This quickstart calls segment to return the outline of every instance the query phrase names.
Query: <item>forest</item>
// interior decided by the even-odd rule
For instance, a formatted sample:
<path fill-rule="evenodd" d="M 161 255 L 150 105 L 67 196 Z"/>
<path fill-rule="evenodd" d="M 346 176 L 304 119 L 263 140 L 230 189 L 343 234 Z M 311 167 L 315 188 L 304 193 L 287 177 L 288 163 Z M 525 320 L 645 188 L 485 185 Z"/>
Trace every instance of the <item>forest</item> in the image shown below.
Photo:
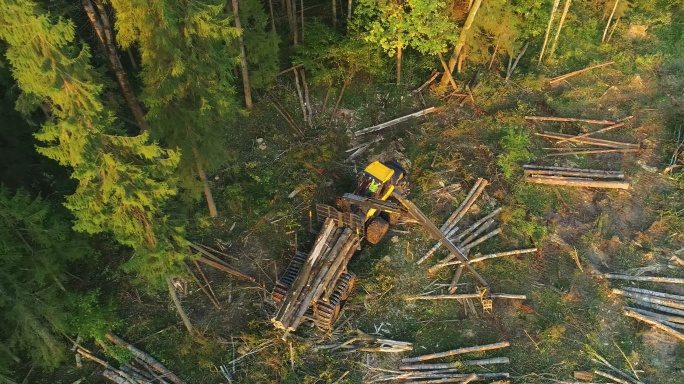
<path fill-rule="evenodd" d="M 684 158 L 684 0 L 229 0 L 0 0 L 0 383 L 373 383 L 377 382 L 684 383 Z M 325 333 L 306 325 L 285 336 L 272 324 L 277 308 L 272 291 L 297 254 L 314 248 L 321 225 L 316 209 L 353 190 L 364 168 L 374 160 L 397 162 L 407 171 L 411 186 L 409 197 L 445 233 L 453 211 L 470 200 L 460 226 L 499 225 L 495 233 L 472 244 L 472 257 L 495 260 L 471 263 L 491 284 L 492 292 L 522 295 L 524 300 L 495 300 L 493 309 L 473 299 L 433 300 L 425 296 L 475 292 L 477 279 L 448 258 L 443 248 L 422 265 L 435 241 L 421 226 L 400 220 L 377 245 L 364 242 L 349 263 L 356 283 L 332 329 Z M 401 364 L 459 348 L 506 342 L 506 351 L 476 350 L 473 361 L 450 353 L 434 373 L 405 373 Z"/>

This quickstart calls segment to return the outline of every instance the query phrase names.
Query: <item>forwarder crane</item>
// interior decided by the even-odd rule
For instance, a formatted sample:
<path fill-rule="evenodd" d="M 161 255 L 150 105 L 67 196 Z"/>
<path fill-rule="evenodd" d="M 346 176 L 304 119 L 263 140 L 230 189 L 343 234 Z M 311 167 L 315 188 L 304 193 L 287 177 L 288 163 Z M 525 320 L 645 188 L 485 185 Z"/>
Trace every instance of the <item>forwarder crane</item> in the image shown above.
<path fill-rule="evenodd" d="M 489 284 L 469 263 L 467 258 L 406 196 L 410 189 L 406 171 L 398 163 L 374 161 L 366 167 L 359 179 L 354 193 L 348 193 L 337 199 L 337 208 L 319 203 L 316 208 L 319 219 L 326 218 L 313 246 L 308 254 L 298 252 L 274 287 L 271 297 L 278 305 L 278 309 L 272 320 L 276 328 L 282 329 L 287 333 L 296 330 L 302 321 L 311 320 L 319 331 L 330 332 L 355 284 L 355 275 L 346 269 L 348 262 L 360 248 L 363 238 L 376 245 L 387 232 L 390 224 L 395 224 L 401 216 L 408 216 L 419 222 L 431 236 L 438 240 L 463 263 L 480 282 L 483 302 L 489 301 Z M 391 197 L 395 198 L 399 204 L 387 200 Z"/>

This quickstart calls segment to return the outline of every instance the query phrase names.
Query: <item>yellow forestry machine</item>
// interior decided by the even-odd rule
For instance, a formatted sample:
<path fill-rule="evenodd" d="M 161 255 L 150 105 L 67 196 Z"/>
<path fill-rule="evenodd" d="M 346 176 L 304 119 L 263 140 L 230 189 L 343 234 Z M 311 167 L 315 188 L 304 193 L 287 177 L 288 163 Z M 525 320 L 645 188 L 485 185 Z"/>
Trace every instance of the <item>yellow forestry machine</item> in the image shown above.
<path fill-rule="evenodd" d="M 418 221 L 432 236 L 440 241 L 451 252 L 456 255 L 487 289 L 489 284 L 470 265 L 465 255 L 411 202 L 405 198 L 410 188 L 406 172 L 398 163 L 374 161 L 366 167 L 360 177 L 355 191 L 337 199 L 337 208 L 318 203 L 316 209 L 319 219 L 324 219 L 324 223 L 309 253 L 298 252 L 274 287 L 271 297 L 279 308 L 271 320 L 276 327 L 285 331 L 285 337 L 305 320 L 311 320 L 319 331 L 326 332 L 330 331 L 355 284 L 355 275 L 347 270 L 347 265 L 353 255 L 358 251 L 364 238 L 373 244 L 377 244 L 387 232 L 390 224 L 395 224 L 401 216 L 408 216 Z M 393 196 L 400 204 L 387 201 Z"/>

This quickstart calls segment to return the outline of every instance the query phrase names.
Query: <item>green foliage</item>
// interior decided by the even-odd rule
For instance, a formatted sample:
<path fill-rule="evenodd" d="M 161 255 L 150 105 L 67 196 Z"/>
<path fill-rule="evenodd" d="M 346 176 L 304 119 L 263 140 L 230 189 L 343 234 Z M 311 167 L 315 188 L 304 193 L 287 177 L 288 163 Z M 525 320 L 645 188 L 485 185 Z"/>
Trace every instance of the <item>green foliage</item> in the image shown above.
<path fill-rule="evenodd" d="M 25 100 L 49 100 L 52 106 L 52 116 L 35 136 L 47 145 L 37 150 L 42 154 L 74 170 L 71 177 L 79 181 L 75 193 L 67 198 L 66 204 L 76 216 L 75 229 L 89 233 L 110 232 L 121 243 L 141 250 L 141 256 L 155 252 L 176 254 L 172 249 L 157 249 L 158 245 L 168 246 L 169 240 L 165 237 L 161 208 L 167 199 L 176 192 L 168 180 L 179 161 L 180 154 L 176 151 L 164 150 L 154 143 L 149 142 L 147 132 L 135 137 L 124 136 L 112 113 L 105 108 L 101 99 L 102 82 L 89 63 L 90 55 L 88 47 L 84 45 L 78 50 L 74 45 L 74 25 L 62 19 L 55 19 L 30 0 L 3 0 L 0 4 L 0 37 L 9 44 L 6 55 L 12 67 L 12 73 L 26 97 L 18 105 L 25 114 L 37 106 Z M 166 267 L 171 269 L 176 258 L 172 257 Z"/>
<path fill-rule="evenodd" d="M 524 208 L 515 208 L 502 214 L 502 219 L 507 228 L 514 236 L 514 238 L 529 239 L 536 243 L 541 242 L 547 235 L 547 227 L 537 219 L 529 215 Z"/>
<path fill-rule="evenodd" d="M 528 149 L 531 143 L 530 136 L 526 129 L 521 127 L 507 126 L 504 138 L 500 141 L 504 152 L 497 157 L 497 164 L 502 170 L 506 178 L 510 181 L 516 179 L 521 169 L 520 163 L 536 159 L 535 157 Z"/>
<path fill-rule="evenodd" d="M 278 63 L 279 44 L 280 40 L 279 36 L 270 32 L 268 16 L 263 7 L 263 3 L 257 0 L 243 0 L 239 2 L 239 13 L 241 25 L 243 29 L 243 38 L 249 70 L 250 82 L 251 86 L 256 89 L 267 88 L 272 85 L 274 79 L 279 70 Z"/>

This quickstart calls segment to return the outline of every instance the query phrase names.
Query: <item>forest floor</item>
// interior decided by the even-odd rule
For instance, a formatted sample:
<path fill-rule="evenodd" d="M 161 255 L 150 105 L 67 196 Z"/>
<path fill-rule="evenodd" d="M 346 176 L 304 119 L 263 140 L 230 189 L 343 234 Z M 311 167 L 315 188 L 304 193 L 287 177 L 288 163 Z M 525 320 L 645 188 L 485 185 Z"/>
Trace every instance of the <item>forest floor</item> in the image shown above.
<path fill-rule="evenodd" d="M 505 352 L 481 353 L 477 356 L 509 356 L 511 364 L 493 370 L 510 372 L 513 383 L 573 382 L 573 372 L 606 368 L 591 359 L 599 355 L 621 370 L 635 371 L 644 383 L 684 383 L 684 347 L 659 332 L 622 315 L 623 300 L 611 294 L 611 288 L 629 285 L 650 289 L 657 286 L 605 280 L 600 274 L 610 272 L 645 273 L 684 278 L 684 269 L 668 260 L 684 248 L 684 200 L 682 184 L 662 173 L 677 145 L 667 121 L 669 104 L 660 95 L 657 76 L 624 72 L 616 65 L 583 74 L 552 87 L 542 78 L 530 76 L 505 83 L 499 76 L 482 75 L 473 91 L 474 103 L 454 98 L 443 102 L 427 91 L 412 95 L 393 86 L 349 88 L 330 127 L 330 115 L 319 116 L 314 127 L 305 129 L 306 139 L 293 139 L 289 126 L 267 105 L 253 111 L 238 141 L 251 144 L 234 150 L 235 166 L 215 174 L 213 186 L 221 215 L 215 220 L 196 214 L 191 239 L 222 250 L 236 259 L 226 260 L 259 280 L 258 286 L 250 286 L 205 267 L 222 307 L 216 310 L 190 280 L 181 302 L 202 336 L 188 337 L 167 295 L 147 295 L 126 283 L 112 288 L 118 302 L 126 302 L 121 337 L 143 348 L 190 383 L 228 383 L 218 368 L 224 364 L 236 383 L 360 383 L 378 368 L 392 370 L 398 366 L 398 356 L 358 352 L 350 353 L 323 351 L 320 346 L 353 337 L 357 329 L 389 339 L 414 343 L 413 356 L 505 340 L 512 344 Z M 286 342 L 268 321 L 274 309 L 263 301 L 296 249 L 306 251 L 315 237 L 309 230 L 309 212 L 316 202 L 331 203 L 337 195 L 352 190 L 357 173 L 374 159 L 398 160 L 408 168 L 412 185 L 411 199 L 439 225 L 446 219 L 480 176 L 491 183 L 464 221 L 468 225 L 498 206 L 504 209 L 499 221 L 504 234 L 480 245 L 475 251 L 484 253 L 537 246 L 537 253 L 485 261 L 475 267 L 491 283 L 493 291 L 528 295 L 525 301 L 495 300 L 493 313 L 470 312 L 458 301 L 409 302 L 407 296 L 444 293 L 454 271 L 446 267 L 432 278 L 426 271 L 444 252 L 421 265 L 414 264 L 434 243 L 418 225 L 396 228 L 377 246 L 365 245 L 348 266 L 359 279 L 332 336 L 323 337 L 304 325 Z M 531 134 L 547 130 L 575 134 L 597 129 L 583 124 L 525 121 L 525 114 L 617 120 L 634 115 L 624 127 L 607 133 L 601 138 L 642 144 L 643 151 L 638 153 L 546 157 L 549 141 Z M 543 186 L 522 183 L 521 157 L 532 155 L 534 164 L 623 171 L 632 186 L 629 191 Z M 440 111 L 378 132 L 383 138 L 361 157 L 346 163 L 344 150 L 355 145 L 347 133 L 434 105 Z M 83 383 L 98 383 L 98 377 L 70 367 L 61 382 L 84 378 Z M 515 149 L 501 145 L 506 134 L 529 139 L 530 145 Z M 475 278 L 465 273 L 458 292 L 474 292 Z M 460 190 L 449 195 L 429 192 L 450 184 L 460 184 Z M 682 287 L 660 286 L 658 290 L 684 294 Z M 299 111 L 294 96 L 286 100 L 289 111 Z M 502 172 L 502 164 L 514 170 L 509 176 Z M 472 372 L 486 372 L 485 367 L 473 367 Z"/>

